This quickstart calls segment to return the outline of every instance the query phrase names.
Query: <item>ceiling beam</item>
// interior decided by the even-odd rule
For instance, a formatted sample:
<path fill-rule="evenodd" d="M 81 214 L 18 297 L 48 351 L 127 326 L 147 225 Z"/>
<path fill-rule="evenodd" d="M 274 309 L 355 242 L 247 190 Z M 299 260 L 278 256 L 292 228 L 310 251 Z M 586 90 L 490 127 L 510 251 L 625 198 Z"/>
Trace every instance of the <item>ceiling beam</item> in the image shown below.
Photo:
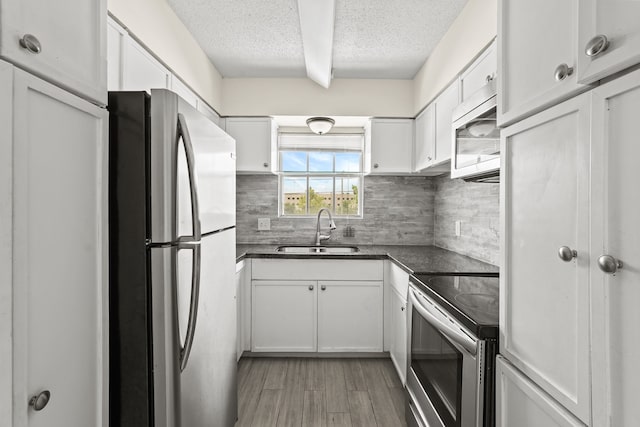
<path fill-rule="evenodd" d="M 335 0 L 298 0 L 298 6 L 304 53 L 307 76 L 316 83 L 326 88 L 330 87 L 332 76 L 332 56 L 335 14 Z"/>

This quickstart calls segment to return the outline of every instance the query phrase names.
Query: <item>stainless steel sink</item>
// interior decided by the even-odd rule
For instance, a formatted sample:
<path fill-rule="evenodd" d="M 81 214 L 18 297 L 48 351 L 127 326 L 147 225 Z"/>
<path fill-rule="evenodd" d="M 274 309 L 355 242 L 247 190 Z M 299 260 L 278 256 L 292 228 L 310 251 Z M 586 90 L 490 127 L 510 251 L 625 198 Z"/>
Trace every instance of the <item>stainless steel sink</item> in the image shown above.
<path fill-rule="evenodd" d="M 359 248 L 355 246 L 312 246 L 292 245 L 287 246 L 280 246 L 276 248 L 276 252 L 285 253 L 293 253 L 302 254 L 304 253 L 319 254 L 352 253 L 359 252 Z"/>

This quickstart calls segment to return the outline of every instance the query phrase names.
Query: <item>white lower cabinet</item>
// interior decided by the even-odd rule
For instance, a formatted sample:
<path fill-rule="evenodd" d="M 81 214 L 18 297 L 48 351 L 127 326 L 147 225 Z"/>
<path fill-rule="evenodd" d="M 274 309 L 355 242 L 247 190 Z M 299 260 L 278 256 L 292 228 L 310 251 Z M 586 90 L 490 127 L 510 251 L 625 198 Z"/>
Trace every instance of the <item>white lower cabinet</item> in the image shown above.
<path fill-rule="evenodd" d="M 107 141 L 108 111 L 4 62 L 0 62 L 1 154 L 4 178 L 0 192 L 0 234 L 2 238 L 0 268 L 11 271 L 7 281 L 1 280 L 0 329 L 0 413 L 7 425 L 64 427 L 108 425 L 108 336 Z M 48 404 L 38 412 L 29 403 L 33 396 L 44 396 L 45 390 L 51 394 Z M 11 387 L 12 403 L 6 401 Z"/>
<path fill-rule="evenodd" d="M 318 335 L 317 339 L 319 352 L 357 351 L 382 352 L 382 326 L 383 318 L 382 295 L 383 287 L 381 281 L 319 281 L 318 312 Z"/>
<path fill-rule="evenodd" d="M 496 407 L 496 427 L 583 427 L 584 425 L 574 417 L 565 409 L 551 398 L 543 391 L 502 357 L 498 356 L 496 362 L 496 388 L 497 392 Z"/>
<path fill-rule="evenodd" d="M 383 260 L 330 260 L 254 259 L 252 263 L 252 317 L 251 348 L 252 352 L 383 352 Z"/>
<path fill-rule="evenodd" d="M 390 303 L 390 311 L 389 315 L 392 323 L 392 339 L 390 349 L 390 357 L 398 373 L 402 383 L 405 384 L 406 380 L 407 364 L 407 306 L 406 293 L 404 297 L 395 288 L 391 290 Z"/>
<path fill-rule="evenodd" d="M 317 320 L 316 308 L 317 302 L 316 281 L 289 281 L 253 280 L 252 285 L 252 352 L 311 352 L 316 351 L 317 339 L 316 340 Z"/>

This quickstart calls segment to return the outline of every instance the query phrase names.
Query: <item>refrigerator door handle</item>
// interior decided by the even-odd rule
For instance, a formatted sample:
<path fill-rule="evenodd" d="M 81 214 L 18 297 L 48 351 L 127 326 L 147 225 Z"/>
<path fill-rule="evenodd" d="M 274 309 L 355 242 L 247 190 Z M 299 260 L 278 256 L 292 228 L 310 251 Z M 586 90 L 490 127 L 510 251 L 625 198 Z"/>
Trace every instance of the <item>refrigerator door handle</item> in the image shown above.
<path fill-rule="evenodd" d="M 182 372 L 186 368 L 194 338 L 197 318 L 200 289 L 201 261 L 201 249 L 200 245 L 195 245 L 191 248 L 193 251 L 192 276 L 191 295 L 188 321 L 184 344 L 180 349 L 180 371 Z"/>
<path fill-rule="evenodd" d="M 188 129 L 186 120 L 183 114 L 178 113 L 177 136 L 178 140 L 182 139 L 185 149 L 190 187 L 192 217 L 193 235 L 186 238 L 180 238 L 180 240 L 187 240 L 197 242 L 199 242 L 201 238 L 201 229 L 198 193 L 197 177 L 195 169 L 195 158 L 192 141 Z"/>

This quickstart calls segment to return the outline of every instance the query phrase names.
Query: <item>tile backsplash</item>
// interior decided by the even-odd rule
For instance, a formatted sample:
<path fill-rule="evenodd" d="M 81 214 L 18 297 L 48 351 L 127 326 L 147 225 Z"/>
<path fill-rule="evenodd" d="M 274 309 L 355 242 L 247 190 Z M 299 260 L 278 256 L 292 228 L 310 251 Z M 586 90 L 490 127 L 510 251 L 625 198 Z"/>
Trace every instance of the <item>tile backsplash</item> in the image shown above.
<path fill-rule="evenodd" d="M 333 232 L 330 242 L 343 244 L 434 245 L 497 265 L 499 261 L 499 184 L 469 183 L 445 175 L 437 178 L 414 176 L 365 176 L 364 181 L 364 218 L 339 218 L 335 220 L 338 229 Z M 316 218 L 302 218 L 278 217 L 278 177 L 274 175 L 237 175 L 237 242 L 261 244 L 313 244 L 315 237 Z M 258 231 L 258 218 L 271 218 L 271 231 Z M 343 237 L 343 231 L 348 224 L 356 231 L 354 237 Z M 455 236 L 455 221 L 460 221 L 461 236 Z M 327 230 L 327 219 L 324 215 L 321 223 L 323 232 Z"/>
<path fill-rule="evenodd" d="M 333 231 L 330 242 L 345 244 L 389 244 L 424 245 L 433 244 L 434 234 L 434 205 L 435 187 L 433 179 L 425 177 L 368 176 L 364 177 L 364 218 L 335 218 L 337 230 Z M 302 218 L 278 217 L 278 177 L 273 175 L 237 175 L 237 243 L 313 244 L 315 239 L 316 218 Z M 271 231 L 258 231 L 258 218 L 271 218 Z M 354 228 L 354 237 L 343 237 L 343 231 L 348 224 Z M 324 214 L 321 223 L 323 232 L 326 232 L 328 222 Z"/>

